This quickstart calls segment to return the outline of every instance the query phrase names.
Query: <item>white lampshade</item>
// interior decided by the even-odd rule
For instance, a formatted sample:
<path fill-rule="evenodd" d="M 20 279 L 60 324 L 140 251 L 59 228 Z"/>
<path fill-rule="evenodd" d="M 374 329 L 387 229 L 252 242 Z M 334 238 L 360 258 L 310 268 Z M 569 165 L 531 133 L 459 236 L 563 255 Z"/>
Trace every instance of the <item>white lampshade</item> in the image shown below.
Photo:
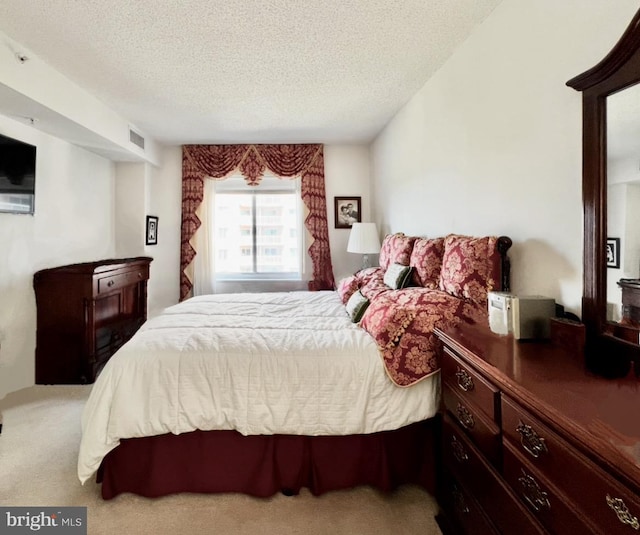
<path fill-rule="evenodd" d="M 375 223 L 369 222 L 363 223 L 353 223 L 350 233 L 346 252 L 357 253 L 365 255 L 363 259 L 363 267 L 368 267 L 368 255 L 379 253 L 380 247 L 380 242 Z"/>

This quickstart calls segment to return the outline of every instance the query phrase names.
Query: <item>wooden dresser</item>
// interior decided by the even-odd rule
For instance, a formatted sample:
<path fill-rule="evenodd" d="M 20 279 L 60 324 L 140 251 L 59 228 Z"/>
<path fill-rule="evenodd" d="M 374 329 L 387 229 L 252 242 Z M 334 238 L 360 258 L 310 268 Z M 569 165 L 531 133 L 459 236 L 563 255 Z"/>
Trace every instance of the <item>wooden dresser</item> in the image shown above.
<path fill-rule="evenodd" d="M 36 384 L 73 384 L 92 383 L 99 371 L 118 348 L 128 340 L 147 319 L 147 284 L 151 259 L 147 257 L 115 259 L 57 267 L 40 271 L 33 276 L 37 310 L 36 359 Z"/>
<path fill-rule="evenodd" d="M 582 357 L 547 342 L 519 342 L 508 336 L 496 336 L 485 327 L 467 325 L 435 332 L 441 341 L 442 387 L 442 471 L 438 479 L 439 522 L 444 532 L 472 534 L 597 534 L 610 535 L 640 533 L 640 380 L 634 376 L 619 380 L 602 379 L 585 371 Z"/>

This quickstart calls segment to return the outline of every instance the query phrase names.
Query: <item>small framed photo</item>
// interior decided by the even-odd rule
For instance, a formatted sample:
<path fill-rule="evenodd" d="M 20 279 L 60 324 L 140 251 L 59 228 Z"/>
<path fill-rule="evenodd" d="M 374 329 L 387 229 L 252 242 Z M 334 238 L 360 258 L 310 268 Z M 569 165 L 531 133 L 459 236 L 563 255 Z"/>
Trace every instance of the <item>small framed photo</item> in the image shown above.
<path fill-rule="evenodd" d="M 607 238 L 606 249 L 607 267 L 612 268 L 620 268 L 620 238 Z"/>
<path fill-rule="evenodd" d="M 146 216 L 146 245 L 156 245 L 158 236 L 158 216 Z"/>
<path fill-rule="evenodd" d="M 334 197 L 335 209 L 335 228 L 341 228 L 350 229 L 355 222 L 361 222 L 361 197 Z"/>

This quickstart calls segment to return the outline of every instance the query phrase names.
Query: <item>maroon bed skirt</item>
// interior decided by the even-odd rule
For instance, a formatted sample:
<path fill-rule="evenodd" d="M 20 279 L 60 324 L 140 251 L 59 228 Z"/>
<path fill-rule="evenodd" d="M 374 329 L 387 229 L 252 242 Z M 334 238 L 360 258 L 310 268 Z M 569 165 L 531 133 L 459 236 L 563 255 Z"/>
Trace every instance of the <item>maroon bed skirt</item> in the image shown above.
<path fill-rule="evenodd" d="M 99 470 L 97 480 L 102 483 L 102 497 L 110 499 L 125 491 L 149 497 L 155 497 L 182 492 L 214 493 L 221 492 L 237 492 L 260 497 L 267 497 L 279 492 L 296 495 L 304 486 L 316 495 L 335 490 L 370 485 L 386 492 L 406 483 L 420 484 L 432 493 L 435 486 L 435 423 L 433 419 L 403 427 L 399 430 L 363 435 L 309 437 L 288 435 L 260 436 L 244 436 L 234 431 L 196 431 L 179 435 L 166 435 L 122 440 L 120 445 L 106 456 Z"/>

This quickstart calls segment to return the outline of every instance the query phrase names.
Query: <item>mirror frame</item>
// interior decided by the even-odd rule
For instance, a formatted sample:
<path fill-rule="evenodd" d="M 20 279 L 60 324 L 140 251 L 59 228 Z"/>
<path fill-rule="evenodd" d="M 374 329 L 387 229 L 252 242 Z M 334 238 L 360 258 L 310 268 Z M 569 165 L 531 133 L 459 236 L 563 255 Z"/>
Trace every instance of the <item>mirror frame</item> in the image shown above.
<path fill-rule="evenodd" d="M 628 373 L 631 361 L 640 362 L 640 345 L 615 337 L 607 330 L 606 309 L 607 298 L 606 293 L 607 276 L 606 257 L 607 220 L 607 114 L 606 97 L 640 82 L 640 9 L 622 36 L 608 55 L 594 67 L 568 81 L 567 85 L 582 93 L 583 123 L 583 271 L 583 288 L 582 313 L 586 331 L 586 362 L 588 367 L 598 373 L 610 376 L 622 376 Z"/>

